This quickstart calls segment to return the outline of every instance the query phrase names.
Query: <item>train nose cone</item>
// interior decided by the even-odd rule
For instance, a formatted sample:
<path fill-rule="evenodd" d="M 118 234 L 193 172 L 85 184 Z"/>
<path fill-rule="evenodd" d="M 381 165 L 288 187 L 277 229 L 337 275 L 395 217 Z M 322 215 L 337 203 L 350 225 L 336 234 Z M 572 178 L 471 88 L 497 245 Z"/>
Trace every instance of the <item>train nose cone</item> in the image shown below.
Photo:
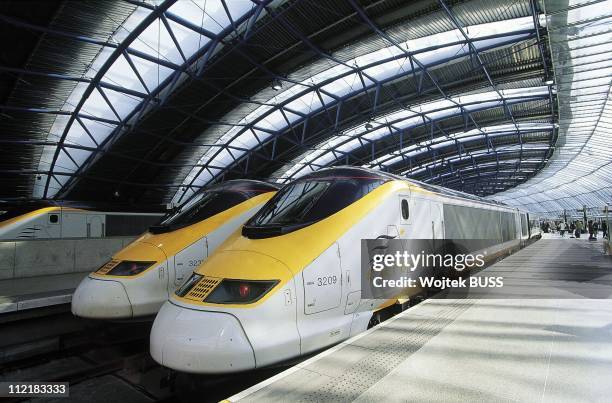
<path fill-rule="evenodd" d="M 155 320 L 150 334 L 150 348 L 153 359 L 162 365 L 182 372 L 199 373 L 228 373 L 246 370 L 255 368 L 254 352 L 238 320 L 232 315 L 224 313 L 186 309 L 175 305 L 167 301 L 162 307 Z"/>
<path fill-rule="evenodd" d="M 124 287 L 120 282 L 109 280 L 102 280 L 86 277 L 79 285 L 73 295 L 71 308 L 73 315 L 81 317 L 99 319 L 120 319 L 131 318 L 133 315 L 132 308 L 126 291 Z"/>

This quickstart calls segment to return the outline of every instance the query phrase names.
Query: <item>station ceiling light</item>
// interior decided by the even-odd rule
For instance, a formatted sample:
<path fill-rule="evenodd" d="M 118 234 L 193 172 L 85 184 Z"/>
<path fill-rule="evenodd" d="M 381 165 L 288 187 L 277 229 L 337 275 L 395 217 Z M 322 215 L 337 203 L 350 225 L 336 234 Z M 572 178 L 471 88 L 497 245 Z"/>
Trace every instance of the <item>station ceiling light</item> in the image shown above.
<path fill-rule="evenodd" d="M 280 79 L 276 78 L 273 81 L 272 85 L 272 89 L 276 91 L 278 91 L 282 89 L 282 82 Z"/>

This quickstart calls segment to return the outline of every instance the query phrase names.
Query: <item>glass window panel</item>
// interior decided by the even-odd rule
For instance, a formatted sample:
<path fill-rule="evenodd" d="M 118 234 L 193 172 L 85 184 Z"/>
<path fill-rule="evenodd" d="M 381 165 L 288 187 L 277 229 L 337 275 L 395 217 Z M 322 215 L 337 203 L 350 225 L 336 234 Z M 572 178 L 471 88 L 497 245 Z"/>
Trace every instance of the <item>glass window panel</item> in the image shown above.
<path fill-rule="evenodd" d="M 251 10 L 256 5 L 249 0 L 226 0 L 225 2 L 228 9 L 233 20 L 235 21 L 239 20 L 241 16 L 242 16 Z"/>
<path fill-rule="evenodd" d="M 93 151 L 79 149 L 69 148 L 66 150 L 78 165 L 79 167 L 91 156 L 92 152 Z"/>
<path fill-rule="evenodd" d="M 170 7 L 168 11 L 189 22 L 214 34 L 219 33 L 224 27 L 229 26 L 229 20 L 219 0 L 183 0 L 177 2 Z"/>
<path fill-rule="evenodd" d="M 64 115 L 56 115 L 54 122 L 49 133 L 48 140 L 53 141 L 57 141 L 61 138 L 64 131 L 69 120 L 70 120 L 70 116 Z"/>
<path fill-rule="evenodd" d="M 344 96 L 350 92 L 352 93 L 363 89 L 363 86 L 358 74 L 354 73 L 338 79 L 322 87 L 323 90 L 338 97 Z M 372 81 L 367 80 L 366 85 Z M 363 80 L 366 80 L 365 76 Z"/>
<path fill-rule="evenodd" d="M 394 77 L 404 73 L 412 71 L 412 67 L 408 58 L 397 60 L 392 60 L 388 62 L 377 65 L 363 70 L 364 74 L 365 74 L 379 81 L 382 81 L 390 77 Z"/>
<path fill-rule="evenodd" d="M 111 131 L 115 129 L 116 126 L 101 122 L 91 120 L 87 119 L 82 119 L 83 124 L 88 129 L 90 133 L 96 140 L 99 144 L 103 142 Z"/>
<path fill-rule="evenodd" d="M 259 143 L 257 139 L 251 130 L 245 130 L 235 141 L 237 147 L 243 147 L 249 149 L 251 149 L 259 145 Z M 265 138 L 268 134 L 263 132 L 257 131 L 255 128 L 255 132 L 258 133 L 259 138 Z"/>
<path fill-rule="evenodd" d="M 256 127 L 269 130 L 279 130 L 283 129 L 287 127 L 287 123 L 281 111 L 277 109 L 273 112 L 269 114 L 264 118 L 257 123 Z"/>
<path fill-rule="evenodd" d="M 137 39 L 130 44 L 130 48 L 147 54 L 160 59 L 181 65 L 182 59 L 170 35 L 164 25 L 160 18 L 152 23 L 139 35 Z"/>
<path fill-rule="evenodd" d="M 123 55 L 120 55 L 111 66 L 104 76 L 104 81 L 127 88 L 143 92 L 145 91 L 128 62 Z M 143 60 L 139 58 L 131 56 L 132 61 L 136 64 L 136 60 Z"/>
<path fill-rule="evenodd" d="M 66 153 L 64 149 L 60 149 L 57 158 L 56 163 L 54 169 L 55 172 L 74 172 L 78 168 Z"/>
<path fill-rule="evenodd" d="M 69 130 L 65 140 L 66 144 L 78 145 L 88 147 L 97 147 L 97 146 L 78 122 L 74 123 Z"/>
<path fill-rule="evenodd" d="M 142 99 L 134 96 L 129 95 L 112 90 L 108 89 L 104 89 L 104 92 L 112 105 L 122 119 L 124 119 L 128 116 L 130 112 L 134 111 L 138 106 L 141 103 Z"/>
<path fill-rule="evenodd" d="M 138 57 L 132 56 L 130 57 L 143 80 L 149 89 L 152 90 L 158 87 L 174 70 Z M 137 79 L 136 82 L 140 85 Z"/>
<path fill-rule="evenodd" d="M 577 22 L 585 21 L 596 18 L 601 17 L 604 15 L 612 14 L 612 2 L 608 1 L 603 2 L 599 2 L 595 4 L 588 5 L 571 10 L 567 12 L 567 25 L 578 23 Z"/>
<path fill-rule="evenodd" d="M 208 44 L 211 40 L 209 38 L 179 24 L 173 21 L 168 19 L 168 22 L 184 54 L 188 58 L 197 52 L 201 48 Z"/>
<path fill-rule="evenodd" d="M 118 120 L 100 93 L 98 89 L 94 89 L 84 103 L 81 109 L 82 113 L 84 114 L 107 119 L 112 120 Z"/>

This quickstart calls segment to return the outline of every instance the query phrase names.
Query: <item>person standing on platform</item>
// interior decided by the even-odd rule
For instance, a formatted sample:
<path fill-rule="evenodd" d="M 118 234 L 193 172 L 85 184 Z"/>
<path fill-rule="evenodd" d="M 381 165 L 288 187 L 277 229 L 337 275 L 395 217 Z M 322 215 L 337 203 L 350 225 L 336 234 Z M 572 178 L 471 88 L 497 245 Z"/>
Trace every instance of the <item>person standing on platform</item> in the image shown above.
<path fill-rule="evenodd" d="M 603 238 L 606 238 L 608 229 L 606 221 L 603 221 L 602 225 L 602 229 L 603 235 L 602 233 Z"/>
<path fill-rule="evenodd" d="M 559 225 L 559 230 L 561 237 L 564 237 L 565 232 L 566 228 L 566 224 L 563 220 Z"/>

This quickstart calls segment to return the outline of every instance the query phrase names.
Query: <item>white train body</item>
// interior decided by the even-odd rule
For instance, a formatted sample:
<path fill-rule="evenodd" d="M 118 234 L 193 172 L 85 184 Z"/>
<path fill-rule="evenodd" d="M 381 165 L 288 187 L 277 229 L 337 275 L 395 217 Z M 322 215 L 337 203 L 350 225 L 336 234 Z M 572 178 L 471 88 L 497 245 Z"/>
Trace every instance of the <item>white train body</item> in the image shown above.
<path fill-rule="evenodd" d="M 207 189 L 182 208 L 113 256 L 110 261 L 84 279 L 77 288 L 72 299 L 72 311 L 75 316 L 98 319 L 131 319 L 154 315 L 172 292 L 229 236 L 238 229 L 268 201 L 276 191 L 276 187 L 263 182 L 242 180 L 227 182 L 221 185 Z"/>
<path fill-rule="evenodd" d="M 159 364 L 181 371 L 199 373 L 227 373 L 263 367 L 306 354 L 337 343 L 366 330 L 374 312 L 395 302 L 395 300 L 363 299 L 361 291 L 361 264 L 360 247 L 362 239 L 375 239 L 381 236 L 403 239 L 480 239 L 495 234 L 498 242 L 486 249 L 490 258 L 513 252 L 529 240 L 529 231 L 523 235 L 519 210 L 459 193 L 447 191 L 361 169 L 343 168 L 319 171 L 310 177 L 301 179 L 287 186 L 309 182 L 357 181 L 382 177 L 385 182 L 361 197 L 329 215 L 295 229 L 268 227 L 257 233 L 256 223 L 292 195 L 283 188 L 245 227 L 242 233 L 234 233 L 162 307 L 155 320 L 151 334 L 151 355 Z M 340 198 L 344 196 L 339 190 L 331 196 Z"/>
<path fill-rule="evenodd" d="M 66 207 L 53 206 L 38 209 L 4 220 L 0 222 L 0 240 L 54 239 L 65 238 L 102 238 L 108 236 L 134 236 L 139 234 L 150 225 L 154 224 L 161 218 L 163 214 L 154 213 L 111 212 L 95 211 Z"/>

